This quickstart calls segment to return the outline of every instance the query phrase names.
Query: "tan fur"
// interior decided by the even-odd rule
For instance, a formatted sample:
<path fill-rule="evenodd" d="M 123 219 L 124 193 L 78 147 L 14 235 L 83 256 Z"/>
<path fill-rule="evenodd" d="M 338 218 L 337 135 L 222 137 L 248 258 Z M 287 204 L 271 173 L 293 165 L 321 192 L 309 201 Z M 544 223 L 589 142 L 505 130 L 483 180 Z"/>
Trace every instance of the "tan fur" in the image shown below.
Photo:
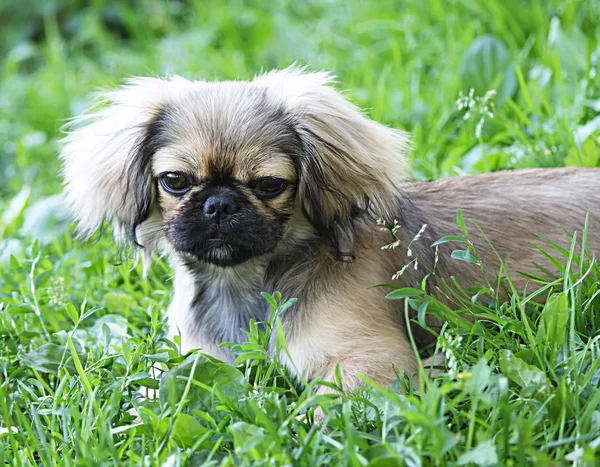
<path fill-rule="evenodd" d="M 359 372 L 385 386 L 395 380 L 394 367 L 411 375 L 416 372 L 417 362 L 407 334 L 403 303 L 384 300 L 385 290 L 371 286 L 391 282 L 394 273 L 412 263 L 396 282 L 403 287 L 419 287 L 426 272 L 434 267 L 434 250 L 430 245 L 444 235 L 456 234 L 456 212 L 460 208 L 469 226 L 469 233 L 492 281 L 499 271 L 500 262 L 480 232 L 469 221 L 476 221 L 506 264 L 520 291 L 528 284 L 517 272 L 533 272 L 532 261 L 549 265 L 530 243 L 542 244 L 536 233 L 567 248 L 563 230 L 581 232 L 588 209 L 591 213 L 588 237 L 591 252 L 600 253 L 600 169 L 539 169 L 452 178 L 429 183 L 406 182 L 405 154 L 408 142 L 405 134 L 371 121 L 331 86 L 332 76 L 293 68 L 261 75 L 249 82 L 200 82 L 181 79 L 137 79 L 107 95 L 105 107 L 75 121 L 82 125 L 67 136 L 62 154 L 65 164 L 66 194 L 84 236 L 89 236 L 107 219 L 112 220 L 120 240 L 123 232 L 136 235 L 147 262 L 155 249 L 170 253 L 175 271 L 174 296 L 168 311 L 171 336 L 181 334 L 183 352 L 197 348 L 228 361 L 234 361 L 231 352 L 218 346 L 224 341 L 242 341 L 249 319 L 264 320 L 266 307 L 258 292 L 280 290 L 285 298 L 298 297 L 298 303 L 284 315 L 284 329 L 290 354 L 283 359 L 300 378 L 333 380 L 338 364 L 346 389 L 360 385 Z M 222 183 L 232 179 L 271 231 L 283 232 L 270 250 L 229 268 L 196 259 L 188 252 L 175 250 L 164 227 L 178 218 L 189 223 L 202 214 L 202 206 L 189 200 L 209 182 Z M 482 279 L 479 267 L 449 259 L 451 251 L 461 244 L 441 246 L 436 278 L 428 280 L 433 293 L 436 285 L 453 277 L 463 286 L 476 285 Z M 157 184 L 160 173 L 179 170 L 195 177 L 193 189 L 182 197 L 168 194 Z M 251 180 L 267 176 L 280 177 L 290 182 L 283 194 L 271 199 L 259 199 L 252 193 Z M 390 250 L 380 249 L 394 239 L 375 224 L 374 218 L 399 222 L 400 247 Z M 421 238 L 413 243 L 410 256 L 406 247 L 426 223 Z M 419 343 L 426 343 L 428 333 L 414 329 Z"/>
<path fill-rule="evenodd" d="M 445 235 L 456 232 L 456 213 L 458 209 L 462 210 L 469 232 L 469 238 L 474 242 L 487 271 L 494 277 L 499 271 L 500 264 L 496 252 L 502 258 L 518 288 L 522 289 L 527 281 L 516 272 L 534 272 L 533 261 L 555 272 L 552 266 L 534 246 L 543 246 L 545 251 L 559 259 L 564 260 L 537 236 L 542 237 L 567 249 L 570 245 L 565 238 L 566 234 L 578 233 L 580 242 L 587 211 L 590 211 L 588 242 L 593 253 L 600 253 L 600 169 L 565 168 L 561 169 L 535 169 L 499 172 L 474 176 L 459 177 L 428 183 L 413 183 L 403 188 L 412 205 L 418 210 L 422 210 L 423 222 Z M 481 273 L 478 267 L 455 261 L 442 263 L 439 274 L 446 280 L 453 274 L 463 286 L 473 285 L 480 277 Z M 462 245 L 454 243 L 453 248 L 445 247 L 445 253 Z M 481 228 L 482 234 L 474 224 Z"/>
<path fill-rule="evenodd" d="M 591 214 L 588 235 L 589 247 L 594 254 L 600 253 L 600 169 L 534 169 L 454 178 L 432 182 L 407 183 L 401 187 L 404 209 L 412 211 L 419 222 L 401 226 L 397 234 L 406 246 L 424 223 L 440 237 L 457 234 L 456 211 L 461 208 L 472 240 L 492 282 L 500 271 L 500 263 L 488 240 L 505 263 L 518 290 L 522 291 L 528 285 L 530 293 L 537 287 L 516 273 L 523 272 L 536 272 L 533 261 L 555 270 L 533 245 L 538 245 L 564 264 L 565 259 L 542 242 L 537 234 L 565 248 L 570 248 L 564 232 L 577 232 L 580 240 L 588 208 Z M 400 339 L 398 330 L 405 331 L 404 327 L 398 325 L 398 310 L 393 307 L 398 303 L 382 300 L 382 289 L 367 289 L 368 285 L 390 283 L 392 275 L 410 260 L 401 246 L 393 251 L 382 251 L 380 247 L 391 242 L 389 234 L 377 231 L 373 225 L 363 225 L 358 242 L 365 246 L 357 251 L 357 258 L 353 266 L 341 265 L 329 269 L 329 275 L 317 266 L 319 282 L 327 284 L 327 291 L 314 292 L 314 297 L 323 296 L 323 301 L 305 305 L 307 323 L 302 325 L 302 337 L 289 346 L 302 364 L 298 368 L 301 373 L 306 367 L 318 368 L 317 374 L 304 374 L 308 379 L 317 376 L 332 380 L 338 364 L 347 389 L 360 383 L 355 373 L 362 373 L 381 384 L 389 384 L 396 378 L 391 370 L 393 365 L 411 375 L 416 373 L 416 360 L 405 333 Z M 460 249 L 462 244 L 442 247 L 437 268 L 438 278 L 448 282 L 452 276 L 464 287 L 483 284 L 483 276 L 479 266 L 453 260 L 448 257 L 453 249 Z M 410 267 L 395 283 L 406 288 L 419 286 L 420 273 Z M 476 222 L 487 236 L 486 240 L 470 221 Z M 433 266 L 422 263 L 421 268 Z"/>

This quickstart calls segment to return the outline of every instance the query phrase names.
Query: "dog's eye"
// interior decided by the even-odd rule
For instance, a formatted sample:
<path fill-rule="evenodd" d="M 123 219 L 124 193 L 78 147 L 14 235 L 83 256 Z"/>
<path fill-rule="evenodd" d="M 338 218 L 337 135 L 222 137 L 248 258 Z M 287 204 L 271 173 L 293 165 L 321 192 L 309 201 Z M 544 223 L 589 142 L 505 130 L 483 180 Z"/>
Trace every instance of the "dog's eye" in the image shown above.
<path fill-rule="evenodd" d="M 181 173 L 167 172 L 168 173 L 161 174 L 159 178 L 162 187 L 168 192 L 172 194 L 180 195 L 186 192 L 191 188 L 191 184 L 187 177 Z"/>
<path fill-rule="evenodd" d="M 250 186 L 261 195 L 266 196 L 274 196 L 280 194 L 286 187 L 288 183 L 284 180 L 279 178 L 273 177 L 265 177 L 265 178 L 258 180 Z"/>

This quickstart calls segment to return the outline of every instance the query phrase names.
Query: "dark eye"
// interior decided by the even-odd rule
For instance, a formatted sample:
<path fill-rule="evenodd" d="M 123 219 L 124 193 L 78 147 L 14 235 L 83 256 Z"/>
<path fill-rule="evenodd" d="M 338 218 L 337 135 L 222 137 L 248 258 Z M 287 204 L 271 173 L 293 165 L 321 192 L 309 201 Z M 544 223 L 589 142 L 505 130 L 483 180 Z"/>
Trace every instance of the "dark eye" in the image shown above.
<path fill-rule="evenodd" d="M 252 186 L 253 189 L 258 192 L 258 194 L 265 196 L 274 196 L 280 194 L 286 187 L 288 183 L 284 180 L 279 178 L 273 177 L 266 177 L 256 181 Z"/>
<path fill-rule="evenodd" d="M 183 194 L 189 190 L 191 186 L 189 179 L 184 175 L 180 173 L 171 172 L 167 172 L 160 175 L 159 180 L 162 187 L 168 192 L 172 194 L 179 195 Z"/>

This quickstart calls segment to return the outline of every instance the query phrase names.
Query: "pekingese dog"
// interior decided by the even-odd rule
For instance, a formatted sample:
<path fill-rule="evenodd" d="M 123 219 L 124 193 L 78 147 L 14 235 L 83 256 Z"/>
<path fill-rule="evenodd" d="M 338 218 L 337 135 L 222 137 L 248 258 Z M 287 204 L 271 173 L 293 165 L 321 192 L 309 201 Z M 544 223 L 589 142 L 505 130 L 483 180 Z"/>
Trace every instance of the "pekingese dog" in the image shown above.
<path fill-rule="evenodd" d="M 600 252 L 600 170 L 576 168 L 506 172 L 454 178 L 428 183 L 406 182 L 408 135 L 370 120 L 332 86 L 332 75 L 294 68 L 262 74 L 251 81 L 201 82 L 175 77 L 167 79 L 136 78 L 106 96 L 102 106 L 75 121 L 62 150 L 67 198 L 85 238 L 98 229 L 104 220 L 112 220 L 118 238 L 132 240 L 147 261 L 154 250 L 168 253 L 175 273 L 174 295 L 167 312 L 172 335 L 181 334 L 182 352 L 197 349 L 226 361 L 232 361 L 232 353 L 220 343 L 244 341 L 249 320 L 266 321 L 269 306 L 259 293 L 279 291 L 286 297 L 299 299 L 282 317 L 290 357 L 286 362 L 292 372 L 306 379 L 333 380 L 338 364 L 345 388 L 359 385 L 358 372 L 386 386 L 395 380 L 394 366 L 412 375 L 418 367 L 408 336 L 402 302 L 384 300 L 385 289 L 370 286 L 390 282 L 392 275 L 418 256 L 418 267 L 407 268 L 397 281 L 401 286 L 419 287 L 427 271 L 436 268 L 438 278 L 454 277 L 461 285 L 472 286 L 482 277 L 478 266 L 452 260 L 443 247 L 437 259 L 432 244 L 442 236 L 456 232 L 456 213 L 461 208 L 464 217 L 476 221 L 511 272 L 532 270 L 532 260 L 542 264 L 545 258 L 531 245 L 537 234 L 564 246 L 564 232 L 582 231 L 587 210 L 591 210 L 588 241 L 593 252 Z M 483 236 L 474 228 L 471 237 L 488 272 L 499 272 L 500 261 Z M 381 250 L 390 240 L 389 232 L 382 231 L 377 219 L 391 226 L 397 220 L 396 235 L 403 246 L 418 236 L 410 249 Z M 420 343 L 427 342 L 430 332 L 415 333 Z M 519 287 L 525 286 L 524 279 L 515 278 Z M 435 290 L 434 277 L 426 283 Z"/>

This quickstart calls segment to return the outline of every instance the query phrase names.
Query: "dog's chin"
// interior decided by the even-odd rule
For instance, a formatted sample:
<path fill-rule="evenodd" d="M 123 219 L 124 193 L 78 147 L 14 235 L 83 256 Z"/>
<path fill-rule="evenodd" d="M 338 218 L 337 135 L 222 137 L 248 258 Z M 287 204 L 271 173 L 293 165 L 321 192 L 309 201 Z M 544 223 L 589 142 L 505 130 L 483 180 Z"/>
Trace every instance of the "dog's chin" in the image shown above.
<path fill-rule="evenodd" d="M 218 246 L 210 247 L 201 254 L 196 256 L 198 260 L 220 267 L 233 267 L 242 264 L 252 258 L 253 256 L 244 251 L 242 251 L 238 248 L 231 247 L 230 245 Z"/>
<path fill-rule="evenodd" d="M 257 256 L 260 256 L 264 252 L 256 251 L 255 249 L 222 241 L 209 241 L 207 245 L 192 251 L 182 251 L 187 256 L 193 258 L 194 261 L 205 263 L 220 267 L 234 267 L 240 265 Z"/>

